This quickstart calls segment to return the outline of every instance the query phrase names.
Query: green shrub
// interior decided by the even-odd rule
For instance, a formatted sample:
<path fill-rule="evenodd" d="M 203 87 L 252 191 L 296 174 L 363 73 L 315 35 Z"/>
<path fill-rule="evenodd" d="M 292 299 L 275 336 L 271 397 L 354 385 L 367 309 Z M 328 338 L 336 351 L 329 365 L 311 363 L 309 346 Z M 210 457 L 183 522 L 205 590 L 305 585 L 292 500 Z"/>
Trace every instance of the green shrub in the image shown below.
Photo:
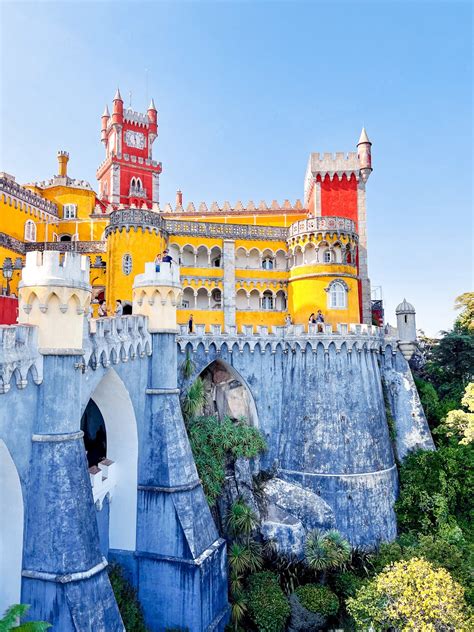
<path fill-rule="evenodd" d="M 288 601 L 279 585 L 277 576 L 274 573 L 267 571 L 252 574 L 248 579 L 248 607 L 250 616 L 257 628 L 258 632 L 282 632 L 285 628 L 286 622 L 290 613 L 290 607 Z"/>
<path fill-rule="evenodd" d="M 344 571 L 339 573 L 333 578 L 332 582 L 335 592 L 345 598 L 354 596 L 363 583 L 363 579 L 359 577 L 352 572 L 348 571 Z"/>
<path fill-rule="evenodd" d="M 249 458 L 255 457 L 266 448 L 265 440 L 257 429 L 247 425 L 244 420 L 235 423 L 227 416 L 221 422 L 214 416 L 206 416 L 188 420 L 187 425 L 189 438 L 195 462 L 209 505 L 213 506 L 221 492 L 225 477 L 225 467 L 226 455 L 230 454 L 234 458 L 242 457 Z"/>
<path fill-rule="evenodd" d="M 112 564 L 109 568 L 109 577 L 123 622 L 125 629 L 129 632 L 147 632 L 141 607 L 138 601 L 135 589 L 131 585 L 125 578 L 122 570 L 120 566 L 116 564 Z"/>
<path fill-rule="evenodd" d="M 320 614 L 326 616 L 331 616 L 337 614 L 339 607 L 339 600 L 335 593 L 330 590 L 327 586 L 316 584 L 308 584 L 303 586 L 299 586 L 295 591 L 302 606 L 311 612 Z"/>

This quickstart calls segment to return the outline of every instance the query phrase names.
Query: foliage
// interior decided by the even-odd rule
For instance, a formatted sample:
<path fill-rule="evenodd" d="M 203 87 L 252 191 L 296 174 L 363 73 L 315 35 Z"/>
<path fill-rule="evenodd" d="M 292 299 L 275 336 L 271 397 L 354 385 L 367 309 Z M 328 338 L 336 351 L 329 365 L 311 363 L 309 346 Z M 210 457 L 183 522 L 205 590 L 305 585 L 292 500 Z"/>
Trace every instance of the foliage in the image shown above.
<path fill-rule="evenodd" d="M 351 551 L 350 544 L 340 534 L 337 530 L 333 529 L 326 531 L 315 529 L 308 534 L 305 546 L 305 560 L 308 566 L 317 571 L 324 571 L 339 568 L 350 559 Z"/>
<path fill-rule="evenodd" d="M 460 444 L 467 445 L 474 441 L 474 382 L 471 382 L 466 388 L 461 402 L 463 407 L 468 410 L 451 410 L 448 414 L 443 424 L 446 428 L 446 432 L 447 436 L 457 435 L 460 439 Z"/>
<path fill-rule="evenodd" d="M 344 598 L 353 597 L 362 585 L 363 581 L 358 575 L 350 571 L 343 571 L 336 574 L 332 580 L 332 584 L 336 593 L 341 595 Z"/>
<path fill-rule="evenodd" d="M 290 613 L 290 607 L 288 601 L 278 583 L 278 578 L 274 573 L 267 571 L 263 571 L 250 576 L 248 580 L 248 605 L 250 617 L 256 626 L 259 632 L 283 632 L 286 622 Z"/>
<path fill-rule="evenodd" d="M 195 369 L 195 365 L 190 355 L 189 350 L 187 350 L 186 353 L 185 359 L 183 363 L 181 368 L 183 375 L 185 379 L 189 379 L 192 375 Z"/>
<path fill-rule="evenodd" d="M 274 549 L 272 550 L 267 550 L 265 557 L 266 567 L 270 569 L 277 574 L 280 585 L 287 596 L 291 595 L 299 585 L 310 582 L 314 580 L 314 573 L 300 560 L 294 556 L 286 556 L 279 553 Z"/>
<path fill-rule="evenodd" d="M 15 632 L 42 632 L 53 626 L 46 622 L 34 622 L 32 621 L 17 625 L 19 621 L 26 613 L 31 606 L 24 604 L 16 604 L 9 607 L 0 621 L 0 632 L 7 632 L 11 630 L 15 630 Z"/>
<path fill-rule="evenodd" d="M 237 630 L 242 622 L 243 622 L 248 611 L 248 601 L 246 593 L 242 590 L 238 590 L 233 592 L 231 604 L 232 621 L 234 629 Z"/>
<path fill-rule="evenodd" d="M 227 416 L 221 422 L 215 416 L 207 416 L 189 420 L 187 425 L 190 442 L 195 462 L 209 505 L 213 506 L 222 490 L 225 477 L 225 465 L 226 455 L 230 454 L 234 458 L 240 457 L 251 458 L 256 456 L 262 451 L 266 449 L 266 443 L 258 430 L 247 425 L 244 421 L 234 422 Z"/>
<path fill-rule="evenodd" d="M 456 297 L 454 306 L 456 310 L 461 309 L 463 310 L 456 320 L 455 328 L 459 330 L 474 333 L 474 292 L 466 292 L 457 297 Z"/>
<path fill-rule="evenodd" d="M 260 548 L 258 544 L 252 541 L 248 543 L 233 542 L 229 547 L 228 554 L 229 563 L 232 571 L 237 578 L 250 572 L 254 572 L 260 569 L 262 565 L 262 558 Z"/>
<path fill-rule="evenodd" d="M 469 540 L 472 533 L 470 525 L 474 514 L 472 490 L 474 483 L 474 454 L 473 445 L 443 446 L 436 451 L 420 451 L 408 455 L 400 469 L 400 494 L 395 506 L 400 529 L 405 532 L 411 531 L 428 534 L 438 531 L 443 533 L 454 532 L 460 527 Z"/>
<path fill-rule="evenodd" d="M 112 564 L 109 568 L 109 577 L 111 584 L 124 625 L 127 632 L 147 632 L 141 607 L 139 603 L 135 589 L 131 585 L 126 579 L 120 566 L 116 564 Z"/>
<path fill-rule="evenodd" d="M 415 630 L 433 631 L 438 630 L 455 631 L 468 630 L 466 607 L 462 588 L 445 569 L 435 569 L 428 561 L 418 558 L 413 558 L 408 561 L 401 561 L 389 566 L 372 581 L 362 586 L 357 593 L 356 597 L 348 599 L 347 606 L 357 625 L 364 630 L 371 626 L 376 631 L 394 628 L 401 631 L 411 632 Z"/>
<path fill-rule="evenodd" d="M 239 535 L 249 537 L 253 530 L 255 530 L 258 525 L 258 518 L 251 508 L 246 504 L 242 498 L 240 498 L 231 505 L 227 518 L 227 523 L 232 535 L 239 536 Z"/>
<path fill-rule="evenodd" d="M 295 592 L 302 606 L 312 612 L 328 616 L 336 615 L 339 608 L 339 600 L 332 590 L 331 590 L 326 586 L 315 584 L 306 584 L 306 585 L 298 587 Z"/>
<path fill-rule="evenodd" d="M 205 392 L 204 383 L 201 378 L 197 378 L 188 390 L 181 404 L 182 411 L 184 419 L 188 422 L 194 418 L 201 412 L 205 402 Z"/>

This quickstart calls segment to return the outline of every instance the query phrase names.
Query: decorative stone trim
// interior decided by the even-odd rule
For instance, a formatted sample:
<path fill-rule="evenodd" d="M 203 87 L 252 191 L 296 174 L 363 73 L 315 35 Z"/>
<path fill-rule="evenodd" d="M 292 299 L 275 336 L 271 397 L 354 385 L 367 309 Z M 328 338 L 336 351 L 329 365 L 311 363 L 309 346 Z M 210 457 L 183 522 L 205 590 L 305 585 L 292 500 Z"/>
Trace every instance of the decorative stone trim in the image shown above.
<path fill-rule="evenodd" d="M 56 434 L 32 434 L 32 442 L 60 442 L 78 440 L 83 438 L 84 432 L 82 430 L 70 433 Z"/>
<path fill-rule="evenodd" d="M 172 487 L 158 486 L 138 485 L 137 488 L 140 491 L 155 493 L 172 493 L 176 492 L 189 491 L 199 486 L 201 483 L 199 479 L 183 485 L 173 486 Z"/>
<path fill-rule="evenodd" d="M 81 580 L 88 579 L 104 570 L 108 565 L 107 560 L 103 557 L 101 562 L 86 571 L 83 571 L 61 575 L 39 571 L 26 569 L 22 570 L 22 576 L 28 578 L 54 582 L 63 584 Z"/>
<path fill-rule="evenodd" d="M 73 241 L 69 242 L 36 242 L 24 244 L 24 252 L 35 251 L 52 251 L 67 252 L 90 253 L 105 253 L 107 249 L 106 241 Z"/>
<path fill-rule="evenodd" d="M 148 395 L 167 395 L 180 394 L 180 389 L 176 388 L 147 388 L 144 392 Z"/>
<path fill-rule="evenodd" d="M 14 375 L 17 388 L 22 389 L 28 384 L 28 377 L 31 371 L 34 383 L 39 384 L 43 381 L 43 358 L 38 349 L 38 331 L 36 327 L 28 325 L 17 325 L 13 326 L 0 326 L 0 394 L 8 392 L 10 388 L 12 379 Z"/>
<path fill-rule="evenodd" d="M 57 205 L 32 192 L 14 181 L 0 176 L 0 194 L 2 193 L 14 197 L 39 210 L 50 214 L 57 217 L 59 216 Z"/>
<path fill-rule="evenodd" d="M 5 233 L 0 232 L 0 245 L 19 254 L 24 255 L 26 250 L 26 244 L 19 240 Z"/>

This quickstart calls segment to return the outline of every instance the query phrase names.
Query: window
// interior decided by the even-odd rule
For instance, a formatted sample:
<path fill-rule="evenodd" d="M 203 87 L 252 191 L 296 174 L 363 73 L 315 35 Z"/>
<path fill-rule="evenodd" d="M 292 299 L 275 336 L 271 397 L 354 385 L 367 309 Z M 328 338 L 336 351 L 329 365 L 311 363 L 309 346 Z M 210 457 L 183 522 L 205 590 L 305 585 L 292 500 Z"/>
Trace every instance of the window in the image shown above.
<path fill-rule="evenodd" d="M 272 270 L 274 267 L 274 263 L 272 259 L 268 257 L 267 257 L 262 260 L 262 268 L 266 270 Z"/>
<path fill-rule="evenodd" d="M 132 268 L 132 258 L 130 254 L 124 254 L 123 257 L 122 262 L 122 266 L 123 274 L 127 276 L 131 274 Z"/>
<path fill-rule="evenodd" d="M 343 282 L 339 281 L 333 281 L 329 288 L 328 301 L 328 307 L 331 309 L 347 309 L 347 288 Z"/>
<path fill-rule="evenodd" d="M 324 253 L 323 257 L 323 261 L 326 263 L 329 263 L 333 261 L 333 254 L 330 250 L 326 250 Z"/>
<path fill-rule="evenodd" d="M 220 268 L 221 266 L 221 261 L 220 257 L 216 258 L 212 261 L 212 266 L 215 267 Z"/>
<path fill-rule="evenodd" d="M 35 223 L 31 220 L 27 220 L 24 227 L 24 237 L 25 241 L 33 242 L 36 241 L 36 227 Z"/>
<path fill-rule="evenodd" d="M 63 206 L 63 218 L 66 219 L 72 219 L 76 218 L 77 214 L 77 205 L 75 204 L 66 204 L 64 205 Z"/>
<path fill-rule="evenodd" d="M 274 301 L 273 294 L 269 291 L 265 291 L 261 300 L 262 309 L 265 310 L 273 310 L 274 308 Z"/>
<path fill-rule="evenodd" d="M 71 235 L 67 234 L 63 234 L 62 236 L 61 234 L 60 241 L 63 242 L 70 242 L 71 240 Z"/>

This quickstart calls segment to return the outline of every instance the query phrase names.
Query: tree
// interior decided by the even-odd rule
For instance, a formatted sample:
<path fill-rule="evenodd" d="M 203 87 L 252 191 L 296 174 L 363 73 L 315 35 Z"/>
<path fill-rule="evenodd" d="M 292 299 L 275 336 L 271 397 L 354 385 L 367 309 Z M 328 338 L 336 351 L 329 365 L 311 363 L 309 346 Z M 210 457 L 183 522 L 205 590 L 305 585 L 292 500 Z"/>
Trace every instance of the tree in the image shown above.
<path fill-rule="evenodd" d="M 474 382 L 471 382 L 466 388 L 461 404 L 468 410 L 453 410 L 448 413 L 443 425 L 448 436 L 457 435 L 460 439 L 461 445 L 468 445 L 474 441 Z"/>
<path fill-rule="evenodd" d="M 450 574 L 443 568 L 436 569 L 428 562 L 420 557 L 395 563 L 386 568 L 370 582 L 361 587 L 354 598 L 348 598 L 347 607 L 359 629 L 365 630 L 372 628 L 375 632 L 391 629 L 402 632 L 412 632 L 416 630 L 423 630 L 427 632 L 467 632 L 470 626 L 468 618 L 463 588 L 453 580 Z"/>
<path fill-rule="evenodd" d="M 455 298 L 455 310 L 461 309 L 463 310 L 456 320 L 455 327 L 465 331 L 474 333 L 474 292 L 466 292 Z"/>
<path fill-rule="evenodd" d="M 0 632 L 7 632 L 13 630 L 16 632 L 43 632 L 53 626 L 46 622 L 36 622 L 32 621 L 21 624 L 18 625 L 19 620 L 24 616 L 30 607 L 29 605 L 21 604 L 16 604 L 8 608 L 0 622 Z"/>

